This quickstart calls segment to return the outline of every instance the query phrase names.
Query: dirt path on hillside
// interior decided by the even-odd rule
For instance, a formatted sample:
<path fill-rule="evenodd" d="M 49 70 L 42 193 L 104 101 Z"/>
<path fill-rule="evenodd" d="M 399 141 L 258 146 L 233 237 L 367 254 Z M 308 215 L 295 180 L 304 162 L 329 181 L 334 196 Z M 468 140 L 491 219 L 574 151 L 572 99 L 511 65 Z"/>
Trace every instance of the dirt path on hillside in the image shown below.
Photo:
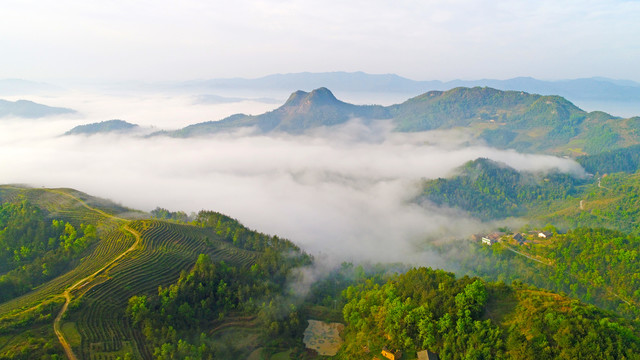
<path fill-rule="evenodd" d="M 68 290 L 63 294 L 66 299 L 65 303 L 57 316 L 54 321 L 54 331 L 58 339 L 64 350 L 66 355 L 69 360 L 77 360 L 77 359 L 71 348 L 71 347 L 65 338 L 61 330 L 61 326 L 60 324 L 62 317 L 66 311 L 71 300 L 71 297 Z"/>
<path fill-rule="evenodd" d="M 61 321 L 72 299 L 71 292 L 78 287 L 91 281 L 97 276 L 114 266 L 117 262 L 119 260 L 130 252 L 138 248 L 141 241 L 141 234 L 127 225 L 124 225 L 123 229 L 133 235 L 136 239 L 133 245 L 97 271 L 79 280 L 74 284 L 63 292 L 62 296 L 64 296 L 66 300 L 61 310 L 54 320 L 54 331 L 58 339 L 64 350 L 66 355 L 69 360 L 78 360 L 61 330 Z M 72 198 L 79 202 L 88 209 L 95 212 L 112 219 L 123 221 L 129 221 L 106 213 L 98 209 L 93 208 L 80 199 L 72 195 L 56 190 L 48 190 Z"/>
<path fill-rule="evenodd" d="M 530 260 L 538 262 L 544 265 L 550 266 L 554 266 L 553 265 L 542 261 L 524 253 L 518 251 L 514 249 L 509 246 L 505 246 L 505 248 L 515 253 L 525 257 Z"/>

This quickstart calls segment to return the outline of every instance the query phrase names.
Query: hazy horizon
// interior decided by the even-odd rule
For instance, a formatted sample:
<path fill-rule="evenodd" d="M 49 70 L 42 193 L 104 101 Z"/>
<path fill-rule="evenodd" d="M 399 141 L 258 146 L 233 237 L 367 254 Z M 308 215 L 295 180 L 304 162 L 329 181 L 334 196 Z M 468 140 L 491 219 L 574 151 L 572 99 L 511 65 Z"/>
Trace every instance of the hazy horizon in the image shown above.
<path fill-rule="evenodd" d="M 638 19 L 640 15 L 640 2 L 623 0 L 558 2 L 554 1 L 458 1 L 436 2 L 405 1 L 390 3 L 381 1 L 349 2 L 330 1 L 321 3 L 268 0 L 246 0 L 222 4 L 189 0 L 178 3 L 163 1 L 153 3 L 116 1 L 98 4 L 72 0 L 63 0 L 53 3 L 37 0 L 4 2 L 0 31 L 8 35 L 1 38 L 0 78 L 19 78 L 37 81 L 74 81 L 78 82 L 123 81 L 166 81 L 236 77 L 253 78 L 276 73 L 347 71 L 363 71 L 375 74 L 393 73 L 415 80 L 440 80 L 492 78 L 503 79 L 524 76 L 546 79 L 602 77 L 640 81 L 640 56 Z"/>

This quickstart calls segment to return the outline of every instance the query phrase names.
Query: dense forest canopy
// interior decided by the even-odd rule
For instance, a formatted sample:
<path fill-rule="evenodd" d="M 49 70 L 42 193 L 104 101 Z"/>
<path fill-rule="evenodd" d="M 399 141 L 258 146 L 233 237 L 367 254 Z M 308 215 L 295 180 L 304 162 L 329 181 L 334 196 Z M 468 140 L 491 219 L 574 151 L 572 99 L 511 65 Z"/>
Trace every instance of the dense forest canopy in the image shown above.
<path fill-rule="evenodd" d="M 563 200 L 579 193 L 578 186 L 585 183 L 585 179 L 573 175 L 555 171 L 547 173 L 520 172 L 504 164 L 483 158 L 464 164 L 455 176 L 448 178 L 425 181 L 423 187 L 423 193 L 417 200 L 418 202 L 427 200 L 438 205 L 445 205 L 462 209 L 483 220 L 498 219 L 525 215 L 528 209 L 534 204 L 543 201 Z"/>
<path fill-rule="evenodd" d="M 79 257 L 85 249 L 97 240 L 96 226 L 89 224 L 82 224 L 77 228 L 70 223 L 62 220 L 50 219 L 44 211 L 25 200 L 15 203 L 3 203 L 0 207 L 0 301 L 5 301 L 28 292 L 38 285 L 52 279 L 70 269 L 73 261 Z"/>
<path fill-rule="evenodd" d="M 520 284 L 509 287 L 503 283 L 488 283 L 476 278 L 456 278 L 453 274 L 427 268 L 418 268 L 393 278 L 381 286 L 372 282 L 346 289 L 345 296 L 348 301 L 343 310 L 347 325 L 345 335 L 347 340 L 340 353 L 340 359 L 367 359 L 384 348 L 399 349 L 411 354 L 426 349 L 438 354 L 441 359 L 560 359 L 639 358 L 640 340 L 628 323 L 612 321 L 608 315 L 589 305 Z"/>

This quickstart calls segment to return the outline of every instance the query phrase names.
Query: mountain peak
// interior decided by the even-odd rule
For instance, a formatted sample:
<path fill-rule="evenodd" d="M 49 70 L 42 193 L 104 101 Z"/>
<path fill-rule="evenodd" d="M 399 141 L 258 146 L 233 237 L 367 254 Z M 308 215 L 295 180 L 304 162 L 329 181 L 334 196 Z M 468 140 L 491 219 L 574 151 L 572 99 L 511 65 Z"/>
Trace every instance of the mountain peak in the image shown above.
<path fill-rule="evenodd" d="M 287 107 L 290 106 L 299 106 L 302 101 L 309 93 L 306 92 L 301 90 L 299 90 L 293 93 L 292 93 L 283 106 Z"/>
<path fill-rule="evenodd" d="M 338 101 L 337 99 L 330 90 L 324 87 L 322 87 L 312 91 L 312 92 L 308 94 L 308 98 L 314 102 L 326 103 L 327 102 L 332 103 Z"/>
<path fill-rule="evenodd" d="M 306 92 L 301 90 L 292 93 L 284 105 L 284 107 L 299 106 L 305 104 L 310 104 L 325 105 L 334 104 L 340 102 L 333 94 L 330 90 L 324 87 L 321 87 L 310 92 Z"/>

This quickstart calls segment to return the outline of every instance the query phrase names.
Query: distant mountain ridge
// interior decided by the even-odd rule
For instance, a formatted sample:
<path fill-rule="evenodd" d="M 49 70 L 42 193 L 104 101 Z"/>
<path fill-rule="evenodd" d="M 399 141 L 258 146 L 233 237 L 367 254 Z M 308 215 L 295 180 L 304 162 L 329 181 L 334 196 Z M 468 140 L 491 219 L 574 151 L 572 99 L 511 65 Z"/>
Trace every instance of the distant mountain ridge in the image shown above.
<path fill-rule="evenodd" d="M 304 72 L 300 73 L 275 74 L 253 79 L 237 78 L 226 78 L 184 82 L 178 84 L 179 87 L 197 89 L 250 89 L 273 90 L 313 89 L 321 87 L 326 87 L 336 91 L 363 92 L 393 92 L 411 94 L 422 93 L 433 90 L 445 91 L 457 87 L 467 87 L 486 86 L 502 90 L 512 90 L 545 95 L 560 95 L 573 101 L 584 100 L 613 101 L 640 101 L 640 83 L 628 80 L 619 80 L 600 77 L 548 81 L 527 77 L 519 77 L 503 80 L 492 79 L 443 81 L 435 80 L 419 81 L 410 79 L 394 74 L 370 74 L 362 72 L 329 72 L 319 73 Z"/>
<path fill-rule="evenodd" d="M 573 156 L 597 153 L 640 143 L 640 118 L 621 119 L 602 112 L 586 112 L 560 96 L 546 96 L 531 94 L 521 91 L 503 91 L 487 87 L 457 88 L 446 91 L 432 91 L 412 98 L 400 104 L 388 106 L 372 105 L 354 105 L 339 100 L 326 88 L 322 87 L 310 92 L 295 91 L 282 106 L 272 111 L 256 116 L 237 114 L 218 121 L 212 121 L 191 125 L 176 131 L 163 133 L 175 137 L 189 137 L 252 126 L 260 133 L 279 132 L 299 134 L 309 129 L 340 124 L 356 117 L 364 121 L 391 119 L 396 131 L 411 132 L 464 127 L 472 131 L 477 140 L 497 148 L 509 148 L 527 152 L 543 152 Z"/>
<path fill-rule="evenodd" d="M 18 100 L 14 102 L 0 99 L 0 118 L 10 116 L 24 118 L 39 118 L 49 116 L 65 114 L 72 114 L 77 112 L 73 109 L 57 107 L 52 107 L 26 100 Z"/>
<path fill-rule="evenodd" d="M 48 94 L 55 93 L 65 90 L 62 88 L 51 84 L 31 81 L 20 79 L 0 79 L 0 96 L 6 96 L 42 94 Z"/>

